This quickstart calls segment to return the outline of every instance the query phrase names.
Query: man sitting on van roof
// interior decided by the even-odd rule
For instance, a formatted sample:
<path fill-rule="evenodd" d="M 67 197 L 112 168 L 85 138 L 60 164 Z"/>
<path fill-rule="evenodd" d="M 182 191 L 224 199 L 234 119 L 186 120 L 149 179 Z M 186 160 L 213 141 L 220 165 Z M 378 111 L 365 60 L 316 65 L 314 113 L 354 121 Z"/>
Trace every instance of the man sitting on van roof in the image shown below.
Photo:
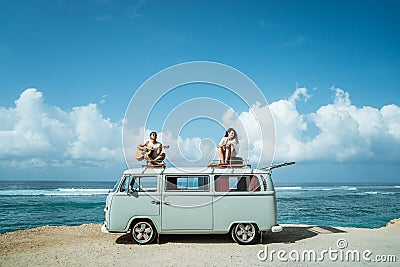
<path fill-rule="evenodd" d="M 145 159 L 146 160 L 150 163 L 155 164 L 153 165 L 161 164 L 165 157 L 165 153 L 162 153 L 162 148 L 169 148 L 169 146 L 165 146 L 163 147 L 161 143 L 157 141 L 157 133 L 155 132 L 151 132 L 149 138 L 150 136 L 150 140 L 149 140 L 144 143 L 137 146 L 138 150 L 136 157 L 137 160 L 141 160 Z"/>

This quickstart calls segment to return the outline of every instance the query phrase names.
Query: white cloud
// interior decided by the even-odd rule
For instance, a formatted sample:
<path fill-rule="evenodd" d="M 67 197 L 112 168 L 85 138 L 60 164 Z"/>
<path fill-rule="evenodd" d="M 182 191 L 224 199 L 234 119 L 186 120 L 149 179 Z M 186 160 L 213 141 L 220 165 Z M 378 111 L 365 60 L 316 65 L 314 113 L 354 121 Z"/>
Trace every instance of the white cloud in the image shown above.
<path fill-rule="evenodd" d="M 387 105 L 381 108 L 380 112 L 382 115 L 383 119 L 385 123 L 385 127 L 387 128 L 387 132 L 389 136 L 390 136 L 398 142 L 400 142 L 400 109 L 398 106 L 391 104 L 393 105 Z"/>
<path fill-rule="evenodd" d="M 264 165 L 275 156 L 275 162 L 289 161 L 316 162 L 399 163 L 400 155 L 400 108 L 394 104 L 384 106 L 380 109 L 368 106 L 358 107 L 352 104 L 349 93 L 337 88 L 333 88 L 334 96 L 333 103 L 322 106 L 312 113 L 302 114 L 296 109 L 299 101 L 306 101 L 311 97 L 306 88 L 297 88 L 289 98 L 273 102 L 268 107 L 256 102 L 248 111 L 237 114 L 233 109 L 228 109 L 221 118 L 222 125 L 235 128 L 238 132 L 240 140 L 240 156 L 254 163 L 261 161 Z M 124 152 L 129 167 L 137 167 L 143 163 L 135 160 L 136 145 L 148 139 L 151 130 L 142 128 L 132 132 L 124 132 L 124 151 L 121 144 L 122 122 L 114 122 L 104 117 L 96 104 L 74 107 L 68 111 L 46 104 L 41 92 L 31 88 L 24 91 L 15 102 L 15 106 L 10 108 L 0 107 L 0 165 L 12 168 L 62 168 L 99 167 L 124 162 Z M 197 137 L 184 138 L 165 132 L 159 134 L 159 140 L 165 145 L 171 145 L 166 151 L 168 161 L 176 165 L 205 165 L 212 159 L 217 158 L 216 144 L 219 140 L 204 139 Z"/>
<path fill-rule="evenodd" d="M 72 112 L 69 113 L 69 120 L 72 124 L 73 127 L 72 132 L 72 139 L 68 144 L 66 152 L 66 155 L 74 159 L 90 159 L 105 160 L 109 158 L 118 158 L 121 150 L 117 148 L 121 146 L 121 134 L 119 125 L 113 124 L 109 119 L 105 119 L 100 113 L 95 104 L 89 104 L 86 106 L 73 108 Z"/>
<path fill-rule="evenodd" d="M 33 88 L 25 90 L 15 102 L 15 107 L 9 108 L 0 108 L 0 117 L 1 121 L 0 130 L 0 158 L 3 165 L 14 167 L 24 167 L 28 166 L 41 167 L 49 166 L 53 167 L 91 165 L 98 165 L 107 160 L 122 161 L 121 129 L 121 123 L 113 123 L 102 115 L 95 104 L 90 104 L 80 107 L 75 107 L 70 111 L 65 111 L 45 103 L 42 93 Z"/>
<path fill-rule="evenodd" d="M 341 162 L 347 161 L 354 162 L 398 162 L 400 155 L 400 110 L 398 106 L 392 105 L 385 106 L 380 109 L 367 106 L 361 108 L 352 105 L 349 93 L 335 87 L 333 104 L 322 106 L 314 113 L 306 114 L 298 114 L 295 101 L 290 101 L 293 97 L 275 102 L 270 105 L 275 120 L 277 136 L 276 161 L 294 160 L 298 161 Z M 316 136 L 309 129 L 315 126 L 318 130 Z"/>
<path fill-rule="evenodd" d="M 304 114 L 298 113 L 297 104 L 300 100 L 307 101 L 311 96 L 306 88 L 297 88 L 287 100 L 279 100 L 268 105 L 274 117 L 276 137 L 275 161 L 326 162 L 333 163 L 338 162 L 369 163 L 373 162 L 382 163 L 399 163 L 400 155 L 400 108 L 395 105 L 388 105 L 379 109 L 369 106 L 359 107 L 352 105 L 349 93 L 339 88 L 332 88 L 334 93 L 334 100 L 332 104 L 322 106 L 315 112 Z M 256 118 L 260 118 L 262 126 L 269 123 L 262 114 L 267 114 L 267 106 L 254 105 L 251 110 L 255 111 L 256 117 L 249 111 L 235 115 L 234 110 L 228 110 L 223 117 L 224 124 L 236 127 L 239 133 L 246 133 L 246 137 L 243 141 L 247 149 L 242 155 L 247 155 L 253 164 L 257 162 L 260 155 L 259 148 L 273 150 L 273 146 L 269 144 L 274 136 L 260 135 L 259 127 Z M 268 130 L 272 132 L 273 128 Z"/>
<path fill-rule="evenodd" d="M 297 88 L 289 98 L 276 101 L 265 107 L 256 102 L 248 111 L 237 114 L 232 108 L 227 110 L 221 119 L 222 125 L 235 128 L 238 132 L 240 144 L 240 156 L 251 161 L 252 165 L 267 165 L 273 158 L 276 162 L 289 161 L 327 163 L 339 163 L 343 162 L 358 163 L 399 163 L 400 155 L 400 108 L 395 105 L 388 105 L 378 109 L 370 106 L 358 107 L 352 104 L 349 93 L 337 88 L 333 88 L 334 98 L 332 103 L 319 107 L 315 112 L 304 114 L 299 113 L 297 106 L 299 101 L 307 101 L 311 96 L 306 88 Z M 175 164 L 194 164 L 198 166 L 218 157 L 216 153 L 216 143 L 220 140 L 203 140 L 197 137 L 187 138 L 175 137 L 168 133 L 160 133 L 159 135 L 164 144 L 168 144 L 172 147 L 166 151 L 168 159 Z M 144 140 L 142 134 L 139 139 L 132 134 L 130 140 Z M 271 121 L 270 112 L 272 113 L 274 122 Z M 150 130 L 144 135 L 146 140 Z"/>
<path fill-rule="evenodd" d="M 308 92 L 307 88 L 303 87 L 299 88 L 296 88 L 296 89 L 292 95 L 290 96 L 288 100 L 293 104 L 295 104 L 295 102 L 301 100 L 301 97 L 303 97 L 305 102 L 310 98 L 311 98 L 311 96 Z"/>

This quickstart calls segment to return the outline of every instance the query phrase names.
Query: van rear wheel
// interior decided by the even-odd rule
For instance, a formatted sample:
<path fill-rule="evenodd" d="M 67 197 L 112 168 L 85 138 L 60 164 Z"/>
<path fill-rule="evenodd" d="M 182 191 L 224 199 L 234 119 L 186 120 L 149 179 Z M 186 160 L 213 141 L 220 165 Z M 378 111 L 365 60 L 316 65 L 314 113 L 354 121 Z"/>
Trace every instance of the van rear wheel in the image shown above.
<path fill-rule="evenodd" d="M 258 229 L 256 225 L 252 223 L 239 223 L 232 227 L 231 231 L 232 239 L 236 242 L 240 244 L 252 244 L 256 241 L 259 234 Z"/>
<path fill-rule="evenodd" d="M 142 245 L 151 243 L 154 239 L 157 233 L 154 226 L 150 222 L 144 221 L 137 221 L 133 226 L 131 230 L 131 234 L 134 242 L 135 242 Z"/>

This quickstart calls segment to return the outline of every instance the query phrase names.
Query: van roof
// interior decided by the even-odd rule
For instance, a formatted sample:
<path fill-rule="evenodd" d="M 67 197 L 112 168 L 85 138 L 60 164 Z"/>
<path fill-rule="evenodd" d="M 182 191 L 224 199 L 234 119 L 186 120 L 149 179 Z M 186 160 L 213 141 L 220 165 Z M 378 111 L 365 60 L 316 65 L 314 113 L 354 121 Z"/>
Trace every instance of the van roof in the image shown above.
<path fill-rule="evenodd" d="M 149 168 L 143 167 L 145 168 L 135 168 L 129 169 L 124 171 L 124 175 L 128 175 L 131 174 L 135 175 L 150 174 L 156 174 L 154 175 L 163 174 L 191 174 L 189 175 L 198 174 L 264 174 L 269 173 L 269 170 L 265 170 L 246 168 L 222 168 L 200 167 L 179 167 L 157 168 Z"/>

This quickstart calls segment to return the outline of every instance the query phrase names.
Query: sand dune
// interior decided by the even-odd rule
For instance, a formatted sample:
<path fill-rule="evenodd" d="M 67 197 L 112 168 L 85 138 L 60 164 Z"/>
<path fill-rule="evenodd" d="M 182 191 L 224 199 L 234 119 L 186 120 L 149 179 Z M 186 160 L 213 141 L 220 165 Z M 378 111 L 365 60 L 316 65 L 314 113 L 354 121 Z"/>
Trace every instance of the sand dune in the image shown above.
<path fill-rule="evenodd" d="M 0 235 L 0 266 L 251 266 L 308 266 L 312 265 L 359 266 L 367 265 L 392 266 L 399 266 L 400 260 L 400 219 L 390 221 L 386 227 L 375 229 L 367 229 L 298 225 L 284 225 L 284 232 L 264 235 L 261 244 L 242 246 L 233 242 L 228 235 L 162 235 L 159 244 L 140 246 L 132 243 L 129 234 L 105 234 L 100 231 L 100 225 L 92 224 L 77 226 L 47 226 L 38 228 L 7 233 Z M 359 262 L 356 255 L 360 257 Z"/>

